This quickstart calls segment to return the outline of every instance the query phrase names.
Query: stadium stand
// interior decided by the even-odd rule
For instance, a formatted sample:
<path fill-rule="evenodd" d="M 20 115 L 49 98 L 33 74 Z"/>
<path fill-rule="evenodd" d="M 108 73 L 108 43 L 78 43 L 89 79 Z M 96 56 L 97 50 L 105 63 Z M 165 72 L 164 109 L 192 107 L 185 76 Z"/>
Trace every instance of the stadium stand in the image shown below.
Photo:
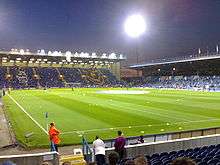
<path fill-rule="evenodd" d="M 196 75 L 192 76 L 154 76 L 142 78 L 139 78 L 127 80 L 130 83 L 134 86 L 138 87 L 142 87 L 161 88 L 165 88 L 184 89 L 190 89 L 201 90 L 216 91 L 220 90 L 220 76 L 199 76 Z"/>
<path fill-rule="evenodd" d="M 206 54 L 192 55 L 188 57 L 173 59 L 165 59 L 155 60 L 151 62 L 143 64 L 139 64 L 130 66 L 130 69 L 136 69 L 143 74 L 138 76 L 138 75 L 131 77 L 125 76 L 124 80 L 129 83 L 133 86 L 140 87 L 165 88 L 184 89 L 189 89 L 213 91 L 219 91 L 220 87 L 219 85 L 220 79 L 220 71 L 219 67 L 220 61 L 220 56 L 218 52 L 212 52 L 214 53 Z"/>
<path fill-rule="evenodd" d="M 220 164 L 220 145 L 211 145 L 209 146 L 197 147 L 193 149 L 192 148 L 185 150 L 174 151 L 168 152 L 156 153 L 150 156 L 146 155 L 146 159 L 147 159 L 149 164 L 154 165 L 164 165 L 169 164 L 174 160 L 181 157 L 186 157 L 190 158 L 195 161 L 198 165 L 203 165 L 208 164 L 215 165 Z M 123 160 L 119 163 L 122 165 L 124 165 L 126 161 L 135 159 L 133 158 L 128 158 Z"/>
<path fill-rule="evenodd" d="M 100 69 L 92 68 L 94 69 L 80 68 L 49 68 L 47 67 L 43 68 L 33 67 L 35 68 L 27 67 L 0 67 L 1 76 L 0 79 L 1 83 L 1 87 L 9 88 L 7 87 L 9 87 L 17 89 L 26 88 L 35 88 L 44 87 L 49 88 L 56 87 L 60 88 L 65 86 L 65 83 L 80 83 L 82 88 L 83 87 L 104 86 L 116 86 L 119 82 L 116 77 L 112 74 L 110 70 L 106 69 Z M 8 72 L 5 71 L 8 70 Z"/>
<path fill-rule="evenodd" d="M 188 138 L 172 140 L 166 142 L 160 141 L 162 142 L 157 142 L 145 144 L 131 145 L 126 146 L 127 156 L 128 157 L 120 161 L 120 165 L 124 165 L 127 160 L 132 160 L 141 155 L 145 155 L 146 159 L 148 160 L 148 164 L 153 165 L 165 165 L 169 164 L 174 160 L 177 158 L 183 157 L 187 157 L 195 161 L 197 164 L 202 165 L 206 165 L 208 164 L 215 165 L 220 163 L 220 154 L 219 135 L 206 135 L 208 136 L 203 136 L 191 138 Z M 113 150 L 114 152 L 114 148 L 110 148 L 106 150 L 108 156 Z"/>

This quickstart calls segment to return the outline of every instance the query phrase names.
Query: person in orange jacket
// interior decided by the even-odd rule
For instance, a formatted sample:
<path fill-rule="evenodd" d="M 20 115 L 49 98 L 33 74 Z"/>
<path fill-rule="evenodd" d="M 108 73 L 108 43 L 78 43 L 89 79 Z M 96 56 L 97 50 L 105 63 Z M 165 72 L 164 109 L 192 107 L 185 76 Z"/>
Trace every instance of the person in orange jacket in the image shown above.
<path fill-rule="evenodd" d="M 49 137 L 51 144 L 50 143 L 51 149 L 51 151 L 55 151 L 58 152 L 58 144 L 60 143 L 60 139 L 59 137 L 60 131 L 55 128 L 55 123 L 53 122 L 51 123 L 50 124 L 49 133 Z"/>

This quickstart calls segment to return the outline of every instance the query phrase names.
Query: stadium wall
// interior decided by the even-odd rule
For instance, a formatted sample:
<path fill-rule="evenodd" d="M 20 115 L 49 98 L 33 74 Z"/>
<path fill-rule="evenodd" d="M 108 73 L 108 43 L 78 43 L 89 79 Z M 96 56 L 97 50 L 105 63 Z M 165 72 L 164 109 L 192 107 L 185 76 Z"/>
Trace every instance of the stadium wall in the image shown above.
<path fill-rule="evenodd" d="M 116 77 L 119 81 L 121 79 L 120 70 L 120 62 L 118 62 L 116 63 L 111 64 L 110 68 L 112 72 Z"/>
<path fill-rule="evenodd" d="M 167 142 L 161 141 L 162 142 L 147 143 L 134 145 L 130 145 L 126 146 L 126 149 L 127 157 L 134 157 L 140 155 L 151 155 L 155 153 L 169 152 L 174 151 L 184 150 L 192 148 L 207 146 L 212 145 L 220 144 L 220 134 L 216 134 L 218 135 L 210 135 L 197 137 L 180 139 L 165 141 Z M 113 150 L 114 152 L 114 148 L 109 148 L 107 150 L 106 148 L 106 153 L 107 157 Z"/>
<path fill-rule="evenodd" d="M 47 162 L 54 165 L 59 165 L 59 156 L 57 152 L 47 152 L 45 153 L 30 154 L 16 155 L 0 156 L 0 164 L 4 164 L 2 163 L 9 161 L 15 163 L 17 165 L 39 165 L 45 162 Z"/>
<path fill-rule="evenodd" d="M 123 68 L 120 70 L 121 74 L 121 78 L 126 79 L 127 78 L 142 77 L 142 70 L 138 70 L 132 69 Z"/>

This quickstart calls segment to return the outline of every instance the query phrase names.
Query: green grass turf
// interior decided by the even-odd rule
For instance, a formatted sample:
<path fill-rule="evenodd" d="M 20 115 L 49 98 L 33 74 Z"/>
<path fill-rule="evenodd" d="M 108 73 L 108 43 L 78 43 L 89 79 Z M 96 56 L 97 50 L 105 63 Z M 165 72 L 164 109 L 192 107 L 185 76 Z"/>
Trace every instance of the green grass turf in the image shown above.
<path fill-rule="evenodd" d="M 137 136 L 141 134 L 152 134 L 166 132 L 178 131 L 214 127 L 220 126 L 220 93 L 208 92 L 198 92 L 178 90 L 141 89 L 127 89 L 130 90 L 143 90 L 150 91 L 150 93 L 137 95 L 120 94 L 116 95 L 110 94 L 101 94 L 95 93 L 99 90 L 120 90 L 118 89 L 99 89 L 74 89 L 74 92 L 70 89 L 29 90 L 23 90 L 11 91 L 10 96 L 14 98 L 40 125 L 46 129 L 46 123 L 54 121 L 63 134 L 61 136 L 61 145 L 78 144 L 81 142 L 81 136 L 83 133 L 89 141 L 93 140 L 95 135 L 99 135 L 104 139 L 115 138 L 117 130 L 122 130 L 126 136 Z M 18 140 L 30 147 L 43 147 L 48 146 L 48 136 L 14 103 L 8 95 L 3 98 L 7 114 L 11 122 L 12 127 Z M 24 136 L 27 132 L 34 132 L 34 136 L 32 137 L 30 142 L 26 143 Z M 48 112 L 49 116 L 48 121 L 46 121 L 45 112 Z"/>

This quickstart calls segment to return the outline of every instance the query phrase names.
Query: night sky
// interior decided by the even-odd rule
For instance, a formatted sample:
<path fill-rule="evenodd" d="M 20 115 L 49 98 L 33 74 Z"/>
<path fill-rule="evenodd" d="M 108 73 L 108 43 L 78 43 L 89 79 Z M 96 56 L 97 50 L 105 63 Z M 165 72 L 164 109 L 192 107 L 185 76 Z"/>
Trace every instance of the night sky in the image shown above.
<path fill-rule="evenodd" d="M 197 52 L 200 47 L 204 53 L 208 48 L 210 52 L 215 50 L 215 46 L 220 43 L 220 0 L 0 0 L 0 48 L 8 49 L 15 48 L 28 48 L 32 50 L 43 49 L 67 51 L 66 50 L 90 52 L 117 52 L 125 54 L 128 59 L 128 64 L 135 63 L 136 57 L 134 53 L 137 45 L 140 56 L 140 63 L 154 59 L 181 56 L 186 56 Z M 125 33 L 123 27 L 124 21 L 127 16 L 137 13 L 144 15 L 147 21 L 148 26 L 148 30 L 145 35 L 138 39 L 129 38 Z"/>

